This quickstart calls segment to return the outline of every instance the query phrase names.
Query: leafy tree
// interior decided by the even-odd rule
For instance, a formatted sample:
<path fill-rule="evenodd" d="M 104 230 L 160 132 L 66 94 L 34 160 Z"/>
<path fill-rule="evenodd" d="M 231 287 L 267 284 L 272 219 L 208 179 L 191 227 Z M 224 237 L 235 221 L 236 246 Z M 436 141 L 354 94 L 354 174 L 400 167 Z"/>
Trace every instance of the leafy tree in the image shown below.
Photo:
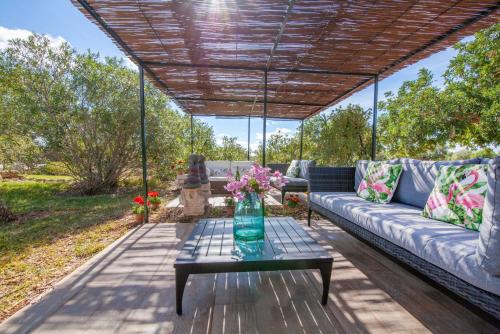
<path fill-rule="evenodd" d="M 360 106 L 351 104 L 346 107 L 338 107 L 328 115 L 318 115 L 305 122 L 304 131 L 304 158 L 308 158 L 316 160 L 318 164 L 329 165 L 353 165 L 356 160 L 369 158 L 371 145 L 371 128 L 369 123 L 371 116 L 371 110 L 365 110 Z"/>
<path fill-rule="evenodd" d="M 356 160 L 369 158 L 371 143 L 371 129 L 369 123 L 371 110 L 364 110 L 358 105 L 349 105 L 345 107 L 339 107 L 329 114 L 319 115 L 305 121 L 304 126 L 303 151 L 303 159 L 314 159 L 318 164 L 327 165 L 353 165 Z M 300 136 L 300 126 L 293 137 L 278 133 L 271 136 L 266 145 L 266 162 L 288 162 L 299 158 Z M 257 157 L 260 162 L 262 155 L 262 147 L 259 146 Z"/>
<path fill-rule="evenodd" d="M 457 56 L 452 59 L 444 75 L 446 86 L 445 90 L 446 102 L 452 106 L 447 120 L 454 131 L 452 141 L 459 144 L 470 147 L 478 146 L 483 147 L 490 145 L 500 145 L 500 133 L 499 129 L 500 121 L 500 22 L 488 28 L 476 33 L 473 41 L 462 43 L 457 43 L 454 47 L 458 52 Z"/>
<path fill-rule="evenodd" d="M 12 166 L 17 163 L 20 163 L 31 169 L 35 167 L 38 164 L 44 162 L 44 153 L 41 146 L 39 145 L 28 136 L 22 136 L 14 134 L 9 135 L 0 135 L 0 163 L 6 164 L 8 166 Z"/>
<path fill-rule="evenodd" d="M 409 157 L 429 159 L 442 159 L 446 157 L 448 148 L 458 144 L 471 149 L 484 148 L 500 144 L 500 73 L 500 24 L 496 24 L 491 27 L 476 33 L 474 40 L 463 43 L 457 43 L 454 47 L 459 53 L 452 59 L 444 75 L 445 81 L 444 89 L 440 89 L 433 85 L 433 77 L 428 69 L 421 69 L 416 80 L 404 82 L 395 96 L 390 92 L 386 95 L 387 101 L 380 103 L 381 115 L 379 119 L 379 137 L 384 157 Z"/>
<path fill-rule="evenodd" d="M 386 93 L 387 100 L 379 104 L 382 113 L 378 120 L 379 139 L 386 157 L 403 157 L 428 158 L 437 146 L 446 144 L 449 137 L 449 129 L 448 124 L 443 122 L 449 110 L 443 100 L 443 96 L 438 88 L 433 85 L 433 77 L 430 71 L 426 69 L 420 69 L 417 80 L 411 81 L 405 81 L 399 89 L 397 95 Z"/>
<path fill-rule="evenodd" d="M 297 135 L 293 137 L 279 131 L 273 134 L 267 139 L 266 144 L 266 163 L 288 163 L 295 159 L 299 159 L 299 143 L 297 137 Z M 262 160 L 262 144 L 259 144 L 256 154 L 255 160 L 260 163 Z"/>
<path fill-rule="evenodd" d="M 222 136 L 222 144 L 220 148 L 218 148 L 218 159 L 223 160 L 231 160 L 235 161 L 242 160 L 246 160 L 247 156 L 247 150 L 241 145 L 237 141 L 237 137 Z"/>
<path fill-rule="evenodd" d="M 447 153 L 446 159 L 453 160 L 461 160 L 475 158 L 492 158 L 500 154 L 500 151 L 495 152 L 491 147 L 488 147 L 478 150 L 460 149 L 462 150 L 455 151 L 448 154 Z"/>
<path fill-rule="evenodd" d="M 101 62 L 97 53 L 76 54 L 67 43 L 52 49 L 47 38 L 39 35 L 33 35 L 27 39 L 11 41 L 8 48 L 0 54 L 0 62 L 2 95 L 0 107 L 1 117 L 9 121 L 8 125 L 0 127 L 10 139 L 14 135 L 23 136 L 39 144 L 45 153 L 53 159 L 64 163 L 77 182 L 78 189 L 83 193 L 90 194 L 111 191 L 117 187 L 119 179 L 140 165 L 140 123 L 137 73 L 129 69 L 118 59 L 110 57 Z M 149 162 L 160 176 L 165 176 L 165 166 L 175 159 L 186 156 L 190 150 L 190 140 L 186 134 L 189 128 L 189 118 L 167 108 L 168 98 L 148 83 L 146 89 L 147 130 Z M 197 149 L 213 154 L 215 145 L 212 129 L 200 122 L 196 122 Z"/>

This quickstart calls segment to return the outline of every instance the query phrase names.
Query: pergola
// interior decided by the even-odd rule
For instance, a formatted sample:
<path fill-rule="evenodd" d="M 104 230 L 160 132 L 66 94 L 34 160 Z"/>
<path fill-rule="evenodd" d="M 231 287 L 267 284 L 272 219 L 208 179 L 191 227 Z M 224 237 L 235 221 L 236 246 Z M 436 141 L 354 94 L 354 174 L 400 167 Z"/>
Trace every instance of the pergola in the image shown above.
<path fill-rule="evenodd" d="M 144 75 L 157 87 L 167 94 L 183 110 L 191 115 L 191 130 L 193 116 L 248 117 L 249 126 L 251 117 L 263 117 L 263 162 L 265 166 L 266 118 L 302 120 L 300 156 L 302 152 L 303 120 L 319 113 L 369 85 L 374 83 L 372 136 L 372 159 L 376 159 L 376 141 L 378 81 L 411 64 L 453 44 L 462 38 L 498 21 L 499 1 L 456 0 L 452 1 L 424 0 L 379 1 L 269 0 L 210 0 L 188 1 L 144 0 L 71 0 L 92 21 L 96 23 L 139 67 L 144 190 L 147 194 L 147 181 L 145 134 Z"/>

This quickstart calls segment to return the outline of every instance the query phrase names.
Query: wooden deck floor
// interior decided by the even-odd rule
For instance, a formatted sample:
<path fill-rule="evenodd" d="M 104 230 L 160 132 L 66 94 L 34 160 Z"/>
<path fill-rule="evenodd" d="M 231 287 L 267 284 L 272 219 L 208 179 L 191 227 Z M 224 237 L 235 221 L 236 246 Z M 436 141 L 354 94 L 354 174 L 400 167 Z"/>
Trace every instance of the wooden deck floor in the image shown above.
<path fill-rule="evenodd" d="M 322 220 L 315 222 L 311 228 L 306 228 L 335 258 L 328 306 L 324 307 L 319 304 L 321 284 L 319 273 L 312 271 L 297 271 L 242 273 L 194 276 L 190 278 L 184 294 L 184 314 L 181 318 L 175 314 L 175 284 L 172 264 L 181 245 L 192 229 L 193 224 L 170 224 L 146 225 L 132 232 L 78 270 L 58 285 L 54 291 L 39 302 L 15 315 L 0 327 L 0 333 L 33 331 L 37 333 L 289 333 L 330 333 L 345 332 L 378 333 L 382 332 L 493 333 L 499 331 L 461 305 L 382 255 L 328 222 Z"/>

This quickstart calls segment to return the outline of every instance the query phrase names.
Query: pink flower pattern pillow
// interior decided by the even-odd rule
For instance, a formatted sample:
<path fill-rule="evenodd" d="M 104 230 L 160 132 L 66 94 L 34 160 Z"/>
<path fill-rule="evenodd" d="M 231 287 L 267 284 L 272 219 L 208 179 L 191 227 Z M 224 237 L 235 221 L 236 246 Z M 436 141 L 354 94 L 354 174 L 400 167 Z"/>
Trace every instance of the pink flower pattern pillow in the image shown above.
<path fill-rule="evenodd" d="M 360 183 L 356 194 L 360 197 L 376 203 L 389 203 L 391 200 L 396 189 L 402 170 L 402 164 L 391 164 L 379 162 L 369 162 L 366 173 L 363 179 Z"/>
<path fill-rule="evenodd" d="M 422 215 L 425 217 L 458 225 L 473 230 L 478 231 L 482 220 L 483 209 L 487 188 L 487 165 L 475 164 L 477 165 L 468 164 L 457 166 L 442 166 L 436 179 L 434 187 L 428 199 Z"/>

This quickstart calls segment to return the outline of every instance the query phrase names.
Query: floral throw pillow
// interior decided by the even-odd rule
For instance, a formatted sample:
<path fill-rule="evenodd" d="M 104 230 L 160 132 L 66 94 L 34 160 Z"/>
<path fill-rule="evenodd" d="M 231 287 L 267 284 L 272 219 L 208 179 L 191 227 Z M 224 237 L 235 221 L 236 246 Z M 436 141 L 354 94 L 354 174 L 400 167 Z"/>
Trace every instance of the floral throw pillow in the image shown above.
<path fill-rule="evenodd" d="M 369 162 L 367 170 L 363 179 L 360 183 L 357 192 L 358 196 L 367 200 L 378 203 L 389 203 L 391 200 L 398 184 L 402 169 L 402 164 L 391 164 L 380 162 Z"/>
<path fill-rule="evenodd" d="M 285 175 L 289 177 L 299 177 L 300 173 L 300 169 L 299 164 L 297 160 L 293 160 L 289 167 L 288 168 Z"/>
<path fill-rule="evenodd" d="M 462 226 L 468 229 L 478 231 L 482 221 L 483 207 L 487 190 L 487 165 L 473 164 L 467 164 L 456 166 L 442 166 L 436 179 L 434 187 L 428 199 L 422 215 L 425 217 L 450 223 Z"/>

